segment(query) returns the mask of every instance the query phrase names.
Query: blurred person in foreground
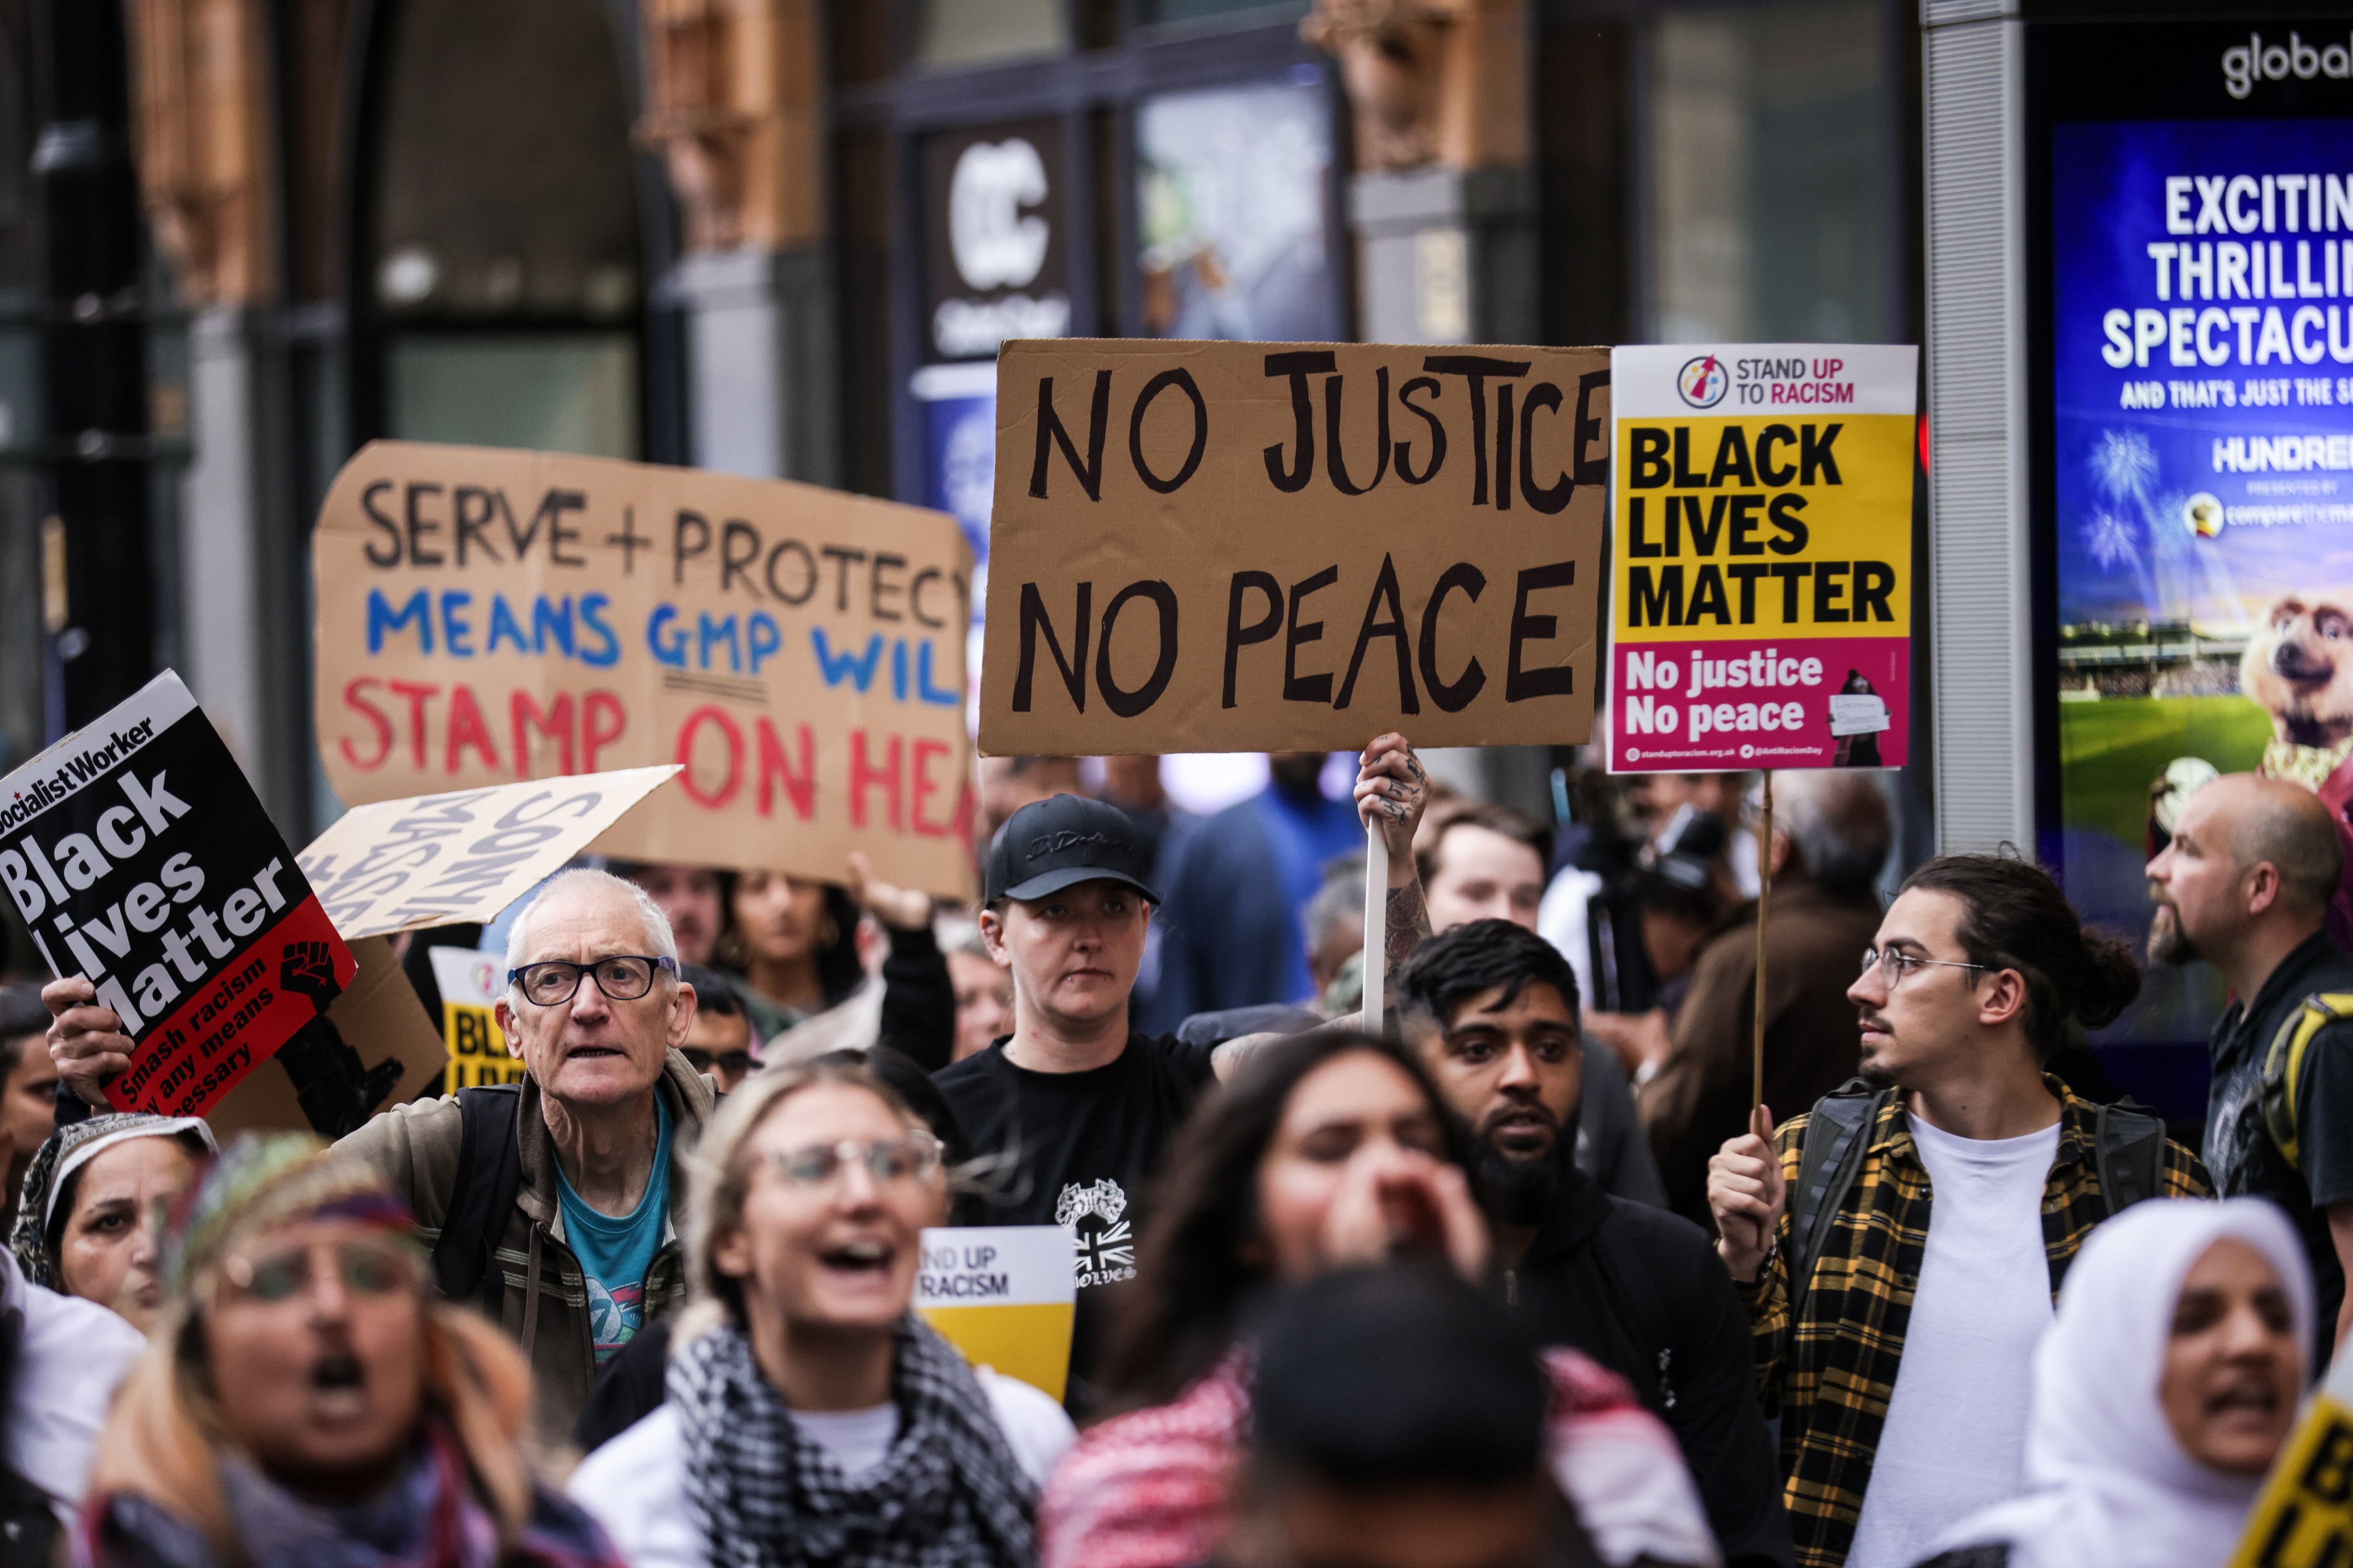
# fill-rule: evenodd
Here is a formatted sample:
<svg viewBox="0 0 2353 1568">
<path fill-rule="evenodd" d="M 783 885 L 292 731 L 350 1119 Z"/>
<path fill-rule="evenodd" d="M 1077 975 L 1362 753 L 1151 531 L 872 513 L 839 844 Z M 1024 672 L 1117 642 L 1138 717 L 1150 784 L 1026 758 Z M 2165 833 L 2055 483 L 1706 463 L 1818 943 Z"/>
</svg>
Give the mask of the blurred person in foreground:
<svg viewBox="0 0 2353 1568">
<path fill-rule="evenodd" d="M 1171 1025 L 1193 1014 L 1275 1004 L 1297 1004 L 1313 994 L 1303 916 L 1332 859 L 1363 850 L 1364 830 L 1353 803 L 1324 795 L 1320 781 L 1328 754 L 1321 752 L 1279 752 L 1269 755 L 1270 783 L 1264 791 L 1202 820 L 1175 841 L 1159 867 L 1160 889 L 1166 894 L 1155 1016 Z"/>
<path fill-rule="evenodd" d="M 1703 1229 L 1660 1208 L 1611 1196 L 1572 1157 L 1586 1053 L 1579 1048 L 1576 981 L 1564 957 L 1538 934 L 1507 920 L 1489 919 L 1461 925 L 1421 944 L 1403 973 L 1400 1002 L 1404 1036 L 1477 1142 L 1473 1181 L 1493 1226 L 1506 1299 L 1542 1342 L 1572 1347 L 1627 1380 L 1647 1408 L 1671 1426 L 1699 1489 L 1725 1560 L 1736 1568 L 1787 1568 L 1791 1552 L 1776 1454 L 1757 1399 L 1746 1313 Z"/>
<path fill-rule="evenodd" d="M 1239 1463 L 1251 1430 L 1253 1312 L 1272 1291 L 1339 1269 L 1409 1258 L 1445 1268 L 1473 1285 L 1489 1279 L 1490 1239 L 1469 1180 L 1470 1139 L 1417 1060 L 1388 1041 L 1332 1026 L 1261 1046 L 1187 1125 L 1171 1152 L 1162 1202 L 1141 1248 L 1138 1288 L 1126 1302 L 1108 1384 L 1122 1414 L 1088 1429 L 1054 1473 L 1040 1506 L 1040 1568 L 1184 1568 L 1211 1559 L 1225 1543 L 1234 1515 Z M 1572 1351 L 1552 1351 L 1544 1359 L 1553 1405 L 1545 1442 L 1553 1479 L 1571 1500 L 1606 1563 L 1715 1563 L 1716 1550 L 1672 1437 L 1615 1376 Z"/>
<path fill-rule="evenodd" d="M 520 1446 L 530 1406 L 529 1371 L 505 1336 L 469 1311 L 432 1303 L 412 1218 L 396 1193 L 370 1168 L 302 1133 L 240 1138 L 176 1209 L 167 1246 L 165 1307 L 150 1347 L 121 1388 L 96 1457 L 79 1543 L 80 1559 L 97 1568 L 303 1568 L 317 1564 L 403 1563 L 441 1568 L 618 1565 L 600 1530 L 567 1500 L 536 1483 Z"/>
<path fill-rule="evenodd" d="M 1853 1076 L 1862 1052 L 1855 1006 L 1848 998 L 1856 955 L 1871 944 L 1882 913 L 1874 887 L 1892 844 L 1892 817 L 1878 781 L 1868 774 L 1817 771 L 1786 773 L 1775 778 L 1775 821 L 1770 851 L 1773 888 L 1766 936 L 1765 1102 L 1806 1107 Z M 1753 1107 L 1758 906 L 1752 900 L 1733 912 L 1702 950 L 1671 1030 L 1662 1025 L 1654 1037 L 1665 1052 L 1641 1071 L 1640 1111 L 1674 1211 L 1708 1224 L 1707 1173 L 1711 1155 L 1746 1126 Z"/>
<path fill-rule="evenodd" d="M 1049 1394 L 984 1368 L 976 1372 L 911 1310 L 923 1228 L 945 1223 L 949 1182 L 940 1142 L 888 1085 L 862 1066 L 829 1061 L 763 1074 L 724 1105 L 694 1158 L 695 1198 L 689 1223 L 689 1263 L 699 1300 L 673 1329 L 665 1400 L 656 1411 L 592 1454 L 570 1478 L 570 1494 L 603 1522 L 635 1568 L 700 1568 L 719 1563 L 940 1564 L 940 1568 L 1028 1568 L 1034 1560 L 1035 1488 L 1072 1437 L 1071 1422 Z"/>
<path fill-rule="evenodd" d="M 34 1155 L 54 1130 L 58 1072 L 45 1046 L 50 1018 L 37 984 L 30 982 L 0 983 L 0 1222 L 13 1222 L 20 1190 Z"/>
<path fill-rule="evenodd" d="M 2240 1197 L 2214 1203 L 2146 1203 L 2096 1228 L 2072 1268 L 2051 1330 L 2037 1352 L 2027 1453 L 2028 1493 L 1962 1521 L 1924 1568 L 2216 1568 L 2238 1559 L 2250 1511 L 2278 1454 L 2294 1429 L 2306 1386 L 2315 1304 L 2299 1237 L 2273 1205 Z"/>
<path fill-rule="evenodd" d="M 693 1019 L 680 1051 L 695 1071 L 710 1076 L 718 1092 L 724 1095 L 739 1088 L 756 1065 L 749 1018 L 723 975 L 702 965 L 681 961 L 681 980 L 693 990 L 697 999 Z"/>
<path fill-rule="evenodd" d="M 1441 934 L 1472 921 L 1499 919 L 1533 932 L 1552 843 L 1551 831 L 1522 812 L 1456 796 L 1432 805 L 1416 835 L 1416 859 L 1432 932 Z M 1664 1205 L 1664 1188 L 1641 1129 L 1627 1074 L 1605 1043 L 1578 1040 L 1584 1061 L 1573 1157 L 1614 1196 L 1657 1206 Z M 1361 969 L 1351 969 L 1343 985 L 1350 1006 L 1361 1006 Z"/>
<path fill-rule="evenodd" d="M 142 1334 L 152 1330 L 162 1299 L 160 1220 L 217 1147 L 206 1123 L 196 1118 L 167 1118 L 143 1113 L 109 1113 L 62 1127 L 45 1143 L 32 1163 L 9 1246 L 26 1279 L 37 1285 L 111 1309 Z"/>
<path fill-rule="evenodd" d="M 2172 840 L 2147 868 L 2155 910 L 2147 945 L 2151 962 L 2183 965 L 2204 959 L 2228 980 L 2233 999 L 2211 1028 L 2212 1068 L 2203 1156 L 2219 1194 L 2263 1196 L 2280 1206 L 2303 1235 L 2318 1304 L 2316 1364 L 2325 1366 L 2353 1317 L 2345 1281 L 2353 1251 L 2353 961 L 2327 930 L 2328 910 L 2341 875 L 2342 845 L 2329 809 L 2300 784 L 2243 773 L 2218 777 L 2190 795 L 2178 816 Z"/>
<path fill-rule="evenodd" d="M 1775 1131 L 1768 1106 L 1712 1161 L 1707 1189 L 1724 1259 L 1749 1309 L 1763 1405 L 1779 1418 L 1787 1505 L 1799 1561 L 1808 1568 L 1908 1568 L 1964 1517 L 2021 1492 L 2032 1358 L 2072 1259 L 2095 1226 L 2138 1200 L 2205 1195 L 2205 1173 L 2153 1114 L 2085 1100 L 2045 1069 L 2071 1019 L 2094 1028 L 2111 1021 L 2138 993 L 2139 967 L 2123 942 L 2085 927 L 2045 870 L 2005 855 L 1944 855 L 1907 877 L 1848 992 L 1862 1023 L 1861 1078 Z"/>
<path fill-rule="evenodd" d="M 1124 814 L 1098 800 L 1060 795 L 1023 808 L 998 836 L 988 855 L 982 927 L 993 959 L 1014 977 L 1014 1029 L 1004 1040 L 937 1073 L 935 1081 L 978 1156 L 1004 1161 L 992 1223 L 1062 1225 L 1076 1241 L 1079 1290 L 1068 1404 L 1081 1416 L 1092 1410 L 1106 1290 L 1135 1277 L 1135 1237 L 1145 1222 L 1162 1150 L 1211 1080 L 1230 1071 L 1250 1043 L 1220 1035 L 1147 1035 L 1135 1025 L 1131 999 L 1157 898 L 1141 845 Z M 1392 850 L 1388 908 L 1393 963 L 1426 931 L 1409 843 L 1426 797 L 1426 778 L 1402 735 L 1378 737 L 1361 756 L 1356 795 L 1365 822 L 1377 822 Z"/>
<path fill-rule="evenodd" d="M 854 851 L 848 857 L 852 883 L 847 888 L 778 872 L 748 870 L 738 873 L 731 910 L 733 929 L 720 949 L 721 962 L 735 968 L 734 991 L 762 1044 L 761 1061 L 778 1066 L 834 1051 L 886 1043 L 934 1069 L 951 1060 L 955 1026 L 954 985 L 933 931 L 933 901 L 919 890 L 894 886 L 876 878 L 867 856 Z M 872 940 L 860 929 L 864 913 L 872 913 L 879 930 Z"/>
<path fill-rule="evenodd" d="M 12 1251 L 0 1254 L 0 1561 L 30 1566 L 62 1560 L 65 1533 L 80 1512 L 89 1470 L 112 1392 L 147 1347 L 141 1331 L 100 1305 L 52 1291 L 25 1279 Z"/>
<path fill-rule="evenodd" d="M 1264 1318 L 1257 1341 L 1250 1453 L 1231 1533 L 1217 1561 L 1229 1568 L 1300 1568 L 1344 1563 L 1365 1568 L 1599 1568 L 1599 1561 L 1549 1473 L 1545 1448 L 1549 1386 L 1533 1348 L 1493 1300 L 1440 1268 L 1395 1267 L 1336 1271 L 1285 1292 Z"/>
</svg>

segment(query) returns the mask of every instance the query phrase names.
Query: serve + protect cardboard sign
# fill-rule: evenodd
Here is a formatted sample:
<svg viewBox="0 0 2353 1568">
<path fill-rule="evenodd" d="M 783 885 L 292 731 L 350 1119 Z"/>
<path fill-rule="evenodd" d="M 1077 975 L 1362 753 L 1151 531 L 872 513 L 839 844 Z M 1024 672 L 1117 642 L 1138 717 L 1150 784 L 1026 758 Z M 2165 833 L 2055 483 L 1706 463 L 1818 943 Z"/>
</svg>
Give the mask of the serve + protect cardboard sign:
<svg viewBox="0 0 2353 1568">
<path fill-rule="evenodd" d="M 970 613 L 971 552 L 957 523 L 944 514 L 785 481 L 527 451 L 376 441 L 345 465 L 322 507 L 312 552 L 318 589 L 316 722 L 325 770 L 347 803 L 368 803 L 522 780 L 671 763 L 683 767 L 677 784 L 614 830 L 601 847 L 631 858 L 766 868 L 846 883 L 849 851 L 865 850 L 883 880 L 951 897 L 970 894 L 972 809 L 965 652 Z"/>
</svg>

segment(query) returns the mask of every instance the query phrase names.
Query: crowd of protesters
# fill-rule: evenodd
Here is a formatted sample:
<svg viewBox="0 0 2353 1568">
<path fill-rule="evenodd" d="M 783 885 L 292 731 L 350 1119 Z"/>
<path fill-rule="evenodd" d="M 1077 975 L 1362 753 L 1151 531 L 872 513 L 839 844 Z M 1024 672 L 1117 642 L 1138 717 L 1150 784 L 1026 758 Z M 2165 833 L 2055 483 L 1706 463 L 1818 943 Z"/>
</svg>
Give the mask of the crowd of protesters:
<svg viewBox="0 0 2353 1568">
<path fill-rule="evenodd" d="M 2227 775 L 2151 815 L 2149 932 L 2089 929 L 2046 872 L 2014 852 L 1938 856 L 1897 875 L 1890 795 L 1863 772 L 1780 775 L 1768 829 L 1749 775 L 1569 776 L 1553 823 L 1444 788 L 1395 733 L 1357 755 L 1352 799 L 1322 752 L 1276 753 L 1263 791 L 1207 816 L 1175 804 L 1153 758 L 985 760 L 971 908 L 887 884 L 858 856 L 846 886 L 764 870 L 588 860 L 551 878 L 494 925 L 420 935 L 499 954 L 498 1027 L 524 1068 L 519 1083 L 391 1105 L 358 1127 L 218 1138 L 206 1121 L 118 1111 L 105 1096 L 132 1045 L 85 980 L 0 984 L 0 1143 L 10 1242 L 0 1270 L 0 1558 L 143 1568 L 865 1565 L 1849 1568 L 2221 1568 L 2353 1310 L 2353 960 L 2327 932 L 2344 852 L 2329 809 L 2294 784 Z M 913 1310 L 925 1229 L 960 1224 L 1060 1226 L 1071 1238 L 1077 1305 L 1063 1398 L 967 1360 Z M 2114 1093 L 2084 1040 L 2137 996 L 2147 964 L 2210 963 L 2227 984 L 2203 1125 L 2174 1124 Z M 1366 948 L 1366 834 L 1388 848 L 1378 950 Z M 1388 1008 L 1364 1018 L 1369 964 Z"/>
</svg>

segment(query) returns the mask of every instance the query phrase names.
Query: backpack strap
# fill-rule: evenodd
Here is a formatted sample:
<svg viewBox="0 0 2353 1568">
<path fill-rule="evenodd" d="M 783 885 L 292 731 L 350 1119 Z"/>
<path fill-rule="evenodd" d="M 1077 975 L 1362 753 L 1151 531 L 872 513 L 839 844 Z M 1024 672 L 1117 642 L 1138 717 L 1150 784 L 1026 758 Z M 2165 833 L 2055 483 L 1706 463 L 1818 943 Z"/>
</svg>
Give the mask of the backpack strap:
<svg viewBox="0 0 2353 1568">
<path fill-rule="evenodd" d="M 1869 1131 L 1893 1097 L 1893 1089 L 1875 1089 L 1859 1077 L 1816 1102 L 1802 1137 L 1798 1180 L 1789 1196 L 1792 1250 L 1789 1264 L 1790 1318 L 1795 1323 L 1805 1294 L 1846 1194 L 1854 1184 L 1869 1144 Z"/>
<path fill-rule="evenodd" d="M 457 1097 L 462 1121 L 459 1156 L 455 1183 L 430 1258 L 437 1289 L 443 1299 L 456 1302 L 477 1302 L 493 1314 L 501 1289 L 491 1264 L 521 1187 L 522 1176 L 517 1130 L 521 1085 L 504 1084 L 462 1089 Z"/>
<path fill-rule="evenodd" d="M 2331 1023 L 2353 1019 L 2353 993 L 2320 993 L 2306 996 L 2302 1006 L 2283 1022 L 2267 1049 L 2261 1076 L 2261 1107 L 2266 1131 L 2291 1168 L 2301 1172 L 2296 1100 L 2306 1058 L 2315 1037 Z"/>
<path fill-rule="evenodd" d="M 2096 1170 L 2108 1215 L 2113 1215 L 2135 1204 L 2158 1196 L 2161 1189 L 2161 1173 L 2167 1125 L 2155 1112 L 2128 1098 L 2116 1103 L 2097 1106 L 2095 1112 Z"/>
</svg>

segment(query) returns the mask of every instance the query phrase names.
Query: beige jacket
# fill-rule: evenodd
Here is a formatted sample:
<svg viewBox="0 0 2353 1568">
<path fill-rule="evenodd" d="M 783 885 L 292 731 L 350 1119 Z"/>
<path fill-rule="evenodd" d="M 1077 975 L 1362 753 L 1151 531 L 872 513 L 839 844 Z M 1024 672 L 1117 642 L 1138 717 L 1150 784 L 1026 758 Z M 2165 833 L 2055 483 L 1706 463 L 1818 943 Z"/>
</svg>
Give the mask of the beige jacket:
<svg viewBox="0 0 2353 1568">
<path fill-rule="evenodd" d="M 496 1257 L 501 1282 L 500 1321 L 523 1350 L 534 1374 L 537 1435 L 551 1445 L 564 1443 L 585 1405 L 596 1371 L 583 1271 L 564 1238 L 557 1165 L 535 1080 L 524 1079 L 516 1115 L 522 1184 Z M 419 1223 L 419 1239 L 429 1247 L 438 1238 L 455 1189 L 462 1139 L 461 1112 L 454 1097 L 402 1105 L 382 1113 L 337 1144 L 378 1169 L 409 1204 Z M 692 1148 L 716 1108 L 712 1082 L 672 1049 L 656 1088 L 671 1110 L 673 1156 Z M 688 1184 L 673 1175 L 670 1192 L 670 1217 L 645 1282 L 644 1316 L 649 1322 L 666 1315 L 682 1300 L 687 1289 L 679 1230 L 685 1212 Z"/>
</svg>

